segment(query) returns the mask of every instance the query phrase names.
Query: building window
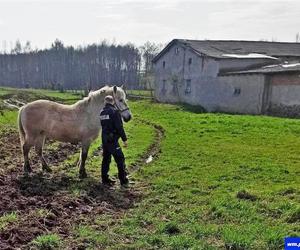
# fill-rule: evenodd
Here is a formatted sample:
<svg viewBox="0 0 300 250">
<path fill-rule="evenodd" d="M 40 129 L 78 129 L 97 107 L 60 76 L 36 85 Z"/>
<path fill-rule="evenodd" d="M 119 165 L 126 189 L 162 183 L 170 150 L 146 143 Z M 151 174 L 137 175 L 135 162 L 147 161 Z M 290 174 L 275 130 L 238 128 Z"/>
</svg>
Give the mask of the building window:
<svg viewBox="0 0 300 250">
<path fill-rule="evenodd" d="M 175 54 L 178 55 L 179 53 L 179 48 L 177 46 L 175 49 Z"/>
<path fill-rule="evenodd" d="M 186 82 L 185 94 L 190 94 L 191 92 L 191 80 L 189 79 L 187 79 Z"/>
<path fill-rule="evenodd" d="M 189 58 L 188 63 L 190 66 L 192 63 L 192 58 Z"/>
<path fill-rule="evenodd" d="M 166 63 L 167 62 L 163 61 L 163 68 L 165 68 Z"/>
<path fill-rule="evenodd" d="M 234 92 L 233 95 L 235 96 L 239 96 L 241 92 L 241 89 L 239 88 L 234 88 Z"/>
</svg>

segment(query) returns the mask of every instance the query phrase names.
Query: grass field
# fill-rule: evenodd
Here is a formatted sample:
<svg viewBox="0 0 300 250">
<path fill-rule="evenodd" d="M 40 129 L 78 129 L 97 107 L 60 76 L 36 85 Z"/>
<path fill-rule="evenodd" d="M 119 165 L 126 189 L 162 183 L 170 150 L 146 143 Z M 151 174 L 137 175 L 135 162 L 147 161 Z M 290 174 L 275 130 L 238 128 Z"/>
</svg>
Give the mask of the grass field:
<svg viewBox="0 0 300 250">
<path fill-rule="evenodd" d="M 131 194 L 138 195 L 139 199 L 131 199 L 123 195 L 122 190 L 114 189 L 110 194 L 116 201 L 121 203 L 127 198 L 132 204 L 122 208 L 111 211 L 84 215 L 78 220 L 74 220 L 69 229 L 67 235 L 60 234 L 55 227 L 31 240 L 27 246 L 43 249 L 47 247 L 66 249 L 75 245 L 91 249 L 267 249 L 283 249 L 285 236 L 300 236 L 300 193 L 299 189 L 300 161 L 300 122 L 296 120 L 258 116 L 249 116 L 201 113 L 190 112 L 189 107 L 184 106 L 152 103 L 148 101 L 131 101 L 130 104 L 134 117 L 133 121 L 125 125 L 129 135 L 129 148 L 124 151 L 129 164 L 133 164 L 146 151 L 148 146 L 155 141 L 155 129 L 147 121 L 160 126 L 164 129 L 165 135 L 161 143 L 159 157 L 149 164 L 145 165 L 132 175 L 136 182 L 130 190 Z M 94 154 L 99 142 L 95 142 L 91 150 L 87 168 L 91 177 L 83 182 L 72 182 L 67 189 L 71 196 L 75 198 L 90 185 L 94 185 L 100 177 L 99 172 L 101 157 Z M 19 211 L 12 211 L 0 216 L 0 233 L 13 225 L 17 226 L 21 215 Z M 4 115 L 0 116 L 0 130 L 15 129 L 13 125 L 16 117 L 14 111 L 5 111 Z M 75 180 L 78 170 L 73 166 L 77 154 L 71 156 L 56 169 L 57 174 L 65 171 L 65 165 L 73 165 L 66 173 Z M 68 102 L 73 96 L 56 96 L 56 93 L 50 93 L 51 97 L 55 96 Z M 35 217 L 45 214 L 40 212 Z M 38 94 L 49 95 L 43 92 Z"/>
<path fill-rule="evenodd" d="M 137 96 L 151 97 L 153 94 L 154 93 L 149 90 L 126 90 L 126 93 L 130 95 Z"/>
<path fill-rule="evenodd" d="M 166 131 L 166 137 L 162 145 L 162 152 L 158 161 L 138 173 L 141 180 L 148 180 L 151 189 L 138 208 L 127 215 L 123 225 L 117 225 L 116 230 L 126 232 L 127 237 L 131 239 L 134 247 L 149 248 L 153 246 L 180 249 L 188 248 L 205 249 L 223 247 L 234 249 L 281 249 L 283 245 L 283 238 L 288 235 L 299 235 L 300 231 L 299 222 L 300 215 L 299 198 L 299 171 L 300 164 L 299 151 L 300 141 L 299 137 L 300 129 L 298 120 L 253 116 L 236 116 L 220 114 L 196 114 L 185 111 L 181 111 L 180 107 L 174 105 L 152 104 L 145 102 L 137 102 L 132 104 L 135 113 L 146 119 L 152 120 L 164 127 Z M 118 244 L 122 242 L 117 240 Z"/>
</svg>

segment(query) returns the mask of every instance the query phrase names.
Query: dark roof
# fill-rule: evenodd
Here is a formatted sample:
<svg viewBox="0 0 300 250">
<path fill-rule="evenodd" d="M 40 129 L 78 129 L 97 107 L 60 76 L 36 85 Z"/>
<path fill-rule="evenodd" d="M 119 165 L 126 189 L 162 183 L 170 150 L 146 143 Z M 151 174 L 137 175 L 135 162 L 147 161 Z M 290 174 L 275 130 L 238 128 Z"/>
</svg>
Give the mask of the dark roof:
<svg viewBox="0 0 300 250">
<path fill-rule="evenodd" d="M 278 42 L 254 41 L 216 40 L 196 40 L 174 39 L 153 59 L 153 62 L 156 62 L 173 44 L 178 43 L 191 49 L 196 53 L 201 55 L 204 54 L 204 55 L 216 58 L 231 58 L 223 55 L 225 54 L 246 55 L 251 53 L 262 54 L 274 57 L 300 57 L 300 43 Z"/>
<path fill-rule="evenodd" d="M 227 72 L 219 75 L 225 76 L 230 75 L 249 74 L 270 74 L 274 73 L 293 72 L 300 72 L 300 63 L 295 63 L 293 64 L 286 64 L 270 65 L 255 69 L 239 71 L 229 72 Z"/>
</svg>

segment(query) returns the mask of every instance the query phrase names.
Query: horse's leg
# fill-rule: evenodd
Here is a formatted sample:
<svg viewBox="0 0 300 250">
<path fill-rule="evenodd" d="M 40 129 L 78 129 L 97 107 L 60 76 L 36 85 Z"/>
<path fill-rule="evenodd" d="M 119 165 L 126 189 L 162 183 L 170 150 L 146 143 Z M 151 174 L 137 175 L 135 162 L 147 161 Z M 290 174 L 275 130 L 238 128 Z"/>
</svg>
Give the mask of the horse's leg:
<svg viewBox="0 0 300 250">
<path fill-rule="evenodd" d="M 48 165 L 46 161 L 43 156 L 43 149 L 45 138 L 46 137 L 41 137 L 37 139 L 35 145 L 35 149 L 38 156 L 41 161 L 42 165 L 42 167 L 43 171 L 50 172 L 52 172 L 51 168 Z"/>
<path fill-rule="evenodd" d="M 79 178 L 82 179 L 87 177 L 86 171 L 85 168 L 85 162 L 87 158 L 88 152 L 90 145 L 90 143 L 82 143 L 82 146 L 80 159 L 79 164 L 80 164 L 79 169 Z"/>
<path fill-rule="evenodd" d="M 32 172 L 32 169 L 30 165 L 29 157 L 29 153 L 32 146 L 32 145 L 28 143 L 29 142 L 25 140 L 25 141 L 22 146 L 23 155 L 24 159 L 24 171 L 25 173 L 29 173 Z"/>
</svg>

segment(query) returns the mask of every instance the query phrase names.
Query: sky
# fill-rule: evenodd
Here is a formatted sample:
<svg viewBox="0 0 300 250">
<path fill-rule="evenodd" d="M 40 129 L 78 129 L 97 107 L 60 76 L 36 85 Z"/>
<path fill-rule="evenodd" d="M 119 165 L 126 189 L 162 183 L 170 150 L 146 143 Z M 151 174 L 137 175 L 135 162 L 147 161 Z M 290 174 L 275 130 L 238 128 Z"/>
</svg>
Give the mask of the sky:
<svg viewBox="0 0 300 250">
<path fill-rule="evenodd" d="M 0 51 L 4 46 L 9 50 L 18 38 L 23 45 L 28 39 L 34 47 L 42 48 L 49 47 L 56 38 L 60 39 L 67 45 L 85 45 L 99 42 L 105 39 L 109 41 L 123 44 L 129 42 L 140 45 L 148 41 L 165 44 L 175 38 L 190 39 L 255 40 L 295 41 L 296 35 L 300 30 L 300 1 L 294 0 L 266 0 L 256 1 L 242 0 L 238 1 L 226 0 L 121 0 L 90 0 L 80 1 L 62 0 L 58 1 L 40 0 L 31 1 L 27 0 L 0 0 Z"/>
</svg>

